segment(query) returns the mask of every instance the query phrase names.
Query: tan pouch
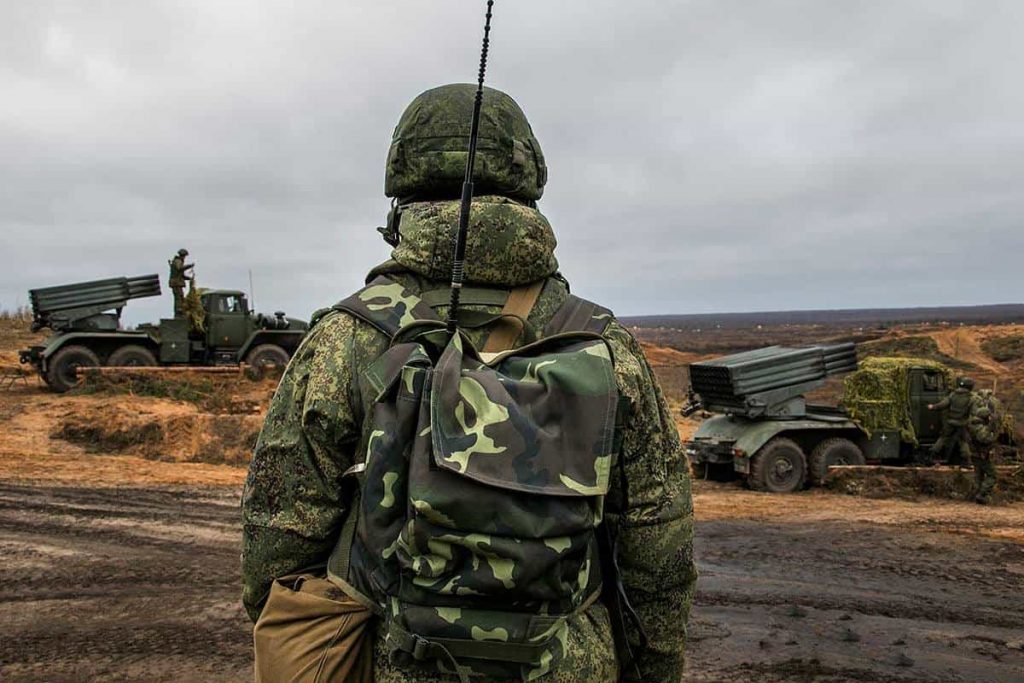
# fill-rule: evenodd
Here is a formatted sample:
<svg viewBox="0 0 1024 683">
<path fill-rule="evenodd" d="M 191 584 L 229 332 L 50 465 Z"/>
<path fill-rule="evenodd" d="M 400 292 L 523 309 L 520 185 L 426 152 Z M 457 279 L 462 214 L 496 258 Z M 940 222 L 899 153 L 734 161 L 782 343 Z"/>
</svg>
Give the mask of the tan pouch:
<svg viewBox="0 0 1024 683">
<path fill-rule="evenodd" d="M 272 585 L 266 604 L 254 628 L 255 683 L 373 683 L 373 631 L 371 625 L 372 612 L 325 578 L 309 574 L 297 574 L 276 579 Z"/>
</svg>

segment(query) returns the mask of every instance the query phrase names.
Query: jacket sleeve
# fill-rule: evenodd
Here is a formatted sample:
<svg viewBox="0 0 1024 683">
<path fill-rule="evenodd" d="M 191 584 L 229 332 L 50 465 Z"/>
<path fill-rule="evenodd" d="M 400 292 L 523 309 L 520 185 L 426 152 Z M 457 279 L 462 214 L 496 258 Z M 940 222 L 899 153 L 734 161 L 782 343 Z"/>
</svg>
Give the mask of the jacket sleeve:
<svg viewBox="0 0 1024 683">
<path fill-rule="evenodd" d="M 640 663 L 642 681 L 679 681 L 682 677 L 687 625 L 697 574 L 693 558 L 693 511 L 690 480 L 676 425 L 655 377 L 637 341 L 621 326 L 613 324 L 607 334 L 613 346 L 620 389 L 632 406 L 624 425 L 622 451 L 625 485 L 612 490 L 623 506 L 618 518 L 609 520 L 618 525 L 620 574 L 626 592 L 643 625 L 649 645 Z M 639 642 L 638 633 L 630 633 L 633 646 Z"/>
<path fill-rule="evenodd" d="M 342 474 L 353 462 L 352 454 L 359 435 L 352 397 L 354 321 L 346 315 L 334 314 L 322 320 L 308 335 L 290 363 L 275 394 L 254 451 L 242 497 L 243 529 L 242 559 L 243 603 L 252 621 L 257 619 L 274 578 L 327 561 L 345 513 L 340 491 Z"/>
<path fill-rule="evenodd" d="M 940 401 L 932 405 L 934 410 L 944 410 L 950 407 L 952 393 Z"/>
</svg>

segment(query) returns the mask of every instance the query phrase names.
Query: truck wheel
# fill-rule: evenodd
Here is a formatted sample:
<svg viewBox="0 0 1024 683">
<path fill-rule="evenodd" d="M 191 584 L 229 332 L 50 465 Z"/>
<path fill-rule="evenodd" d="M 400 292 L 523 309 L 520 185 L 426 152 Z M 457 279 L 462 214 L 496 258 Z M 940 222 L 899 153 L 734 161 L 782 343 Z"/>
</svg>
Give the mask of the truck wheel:
<svg viewBox="0 0 1024 683">
<path fill-rule="evenodd" d="M 766 491 L 774 493 L 789 493 L 801 490 L 805 483 L 807 472 L 806 456 L 798 444 L 787 438 L 778 437 L 771 440 L 756 453 L 752 460 L 748 482 L 752 489 L 759 491 Z"/>
<path fill-rule="evenodd" d="M 266 368 L 270 366 L 276 366 L 283 370 L 287 365 L 289 361 L 289 356 L 285 350 L 274 344 L 261 344 L 252 349 L 245 357 L 245 363 L 251 366 L 256 374 L 261 376 Z"/>
<path fill-rule="evenodd" d="M 157 360 L 153 353 L 144 347 L 137 345 L 126 345 L 118 349 L 111 354 L 106 365 L 114 367 L 151 367 L 157 365 Z"/>
<path fill-rule="evenodd" d="M 58 351 L 49 361 L 46 374 L 46 381 L 49 386 L 59 393 L 63 393 L 78 385 L 77 369 L 81 367 L 98 367 L 100 363 L 98 356 L 89 348 L 79 345 L 70 345 Z"/>
<path fill-rule="evenodd" d="M 821 485 L 825 480 L 829 467 L 843 465 L 864 465 L 866 462 L 864 454 L 860 447 L 848 439 L 844 438 L 831 438 L 823 441 L 816 446 L 812 452 L 810 460 L 810 477 L 813 485 Z"/>
</svg>

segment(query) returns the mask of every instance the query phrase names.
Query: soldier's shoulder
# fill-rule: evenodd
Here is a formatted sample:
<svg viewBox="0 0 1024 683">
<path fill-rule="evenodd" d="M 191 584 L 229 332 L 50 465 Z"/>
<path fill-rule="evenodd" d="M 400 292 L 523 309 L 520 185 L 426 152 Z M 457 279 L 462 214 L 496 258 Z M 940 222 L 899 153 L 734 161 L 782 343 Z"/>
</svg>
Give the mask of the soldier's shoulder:
<svg viewBox="0 0 1024 683">
<path fill-rule="evenodd" d="M 326 352 L 336 352 L 341 347 L 346 345 L 353 335 L 354 327 L 354 321 L 349 315 L 328 307 L 316 311 L 311 317 L 309 330 L 296 353 L 296 357 L 309 357 Z"/>
<path fill-rule="evenodd" d="M 654 379 L 641 344 L 630 330 L 616 319 L 612 318 L 602 335 L 611 347 L 615 372 L 620 389 L 628 399 L 636 401 L 653 389 Z"/>
</svg>

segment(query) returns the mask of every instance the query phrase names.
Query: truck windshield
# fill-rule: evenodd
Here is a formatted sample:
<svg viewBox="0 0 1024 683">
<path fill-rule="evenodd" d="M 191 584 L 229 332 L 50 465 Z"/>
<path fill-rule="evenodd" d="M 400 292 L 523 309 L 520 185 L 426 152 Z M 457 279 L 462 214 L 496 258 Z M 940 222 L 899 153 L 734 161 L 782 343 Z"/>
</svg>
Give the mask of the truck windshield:
<svg viewBox="0 0 1024 683">
<path fill-rule="evenodd" d="M 224 296 L 219 299 L 217 307 L 219 313 L 236 313 L 243 312 L 242 305 L 239 296 Z"/>
</svg>

